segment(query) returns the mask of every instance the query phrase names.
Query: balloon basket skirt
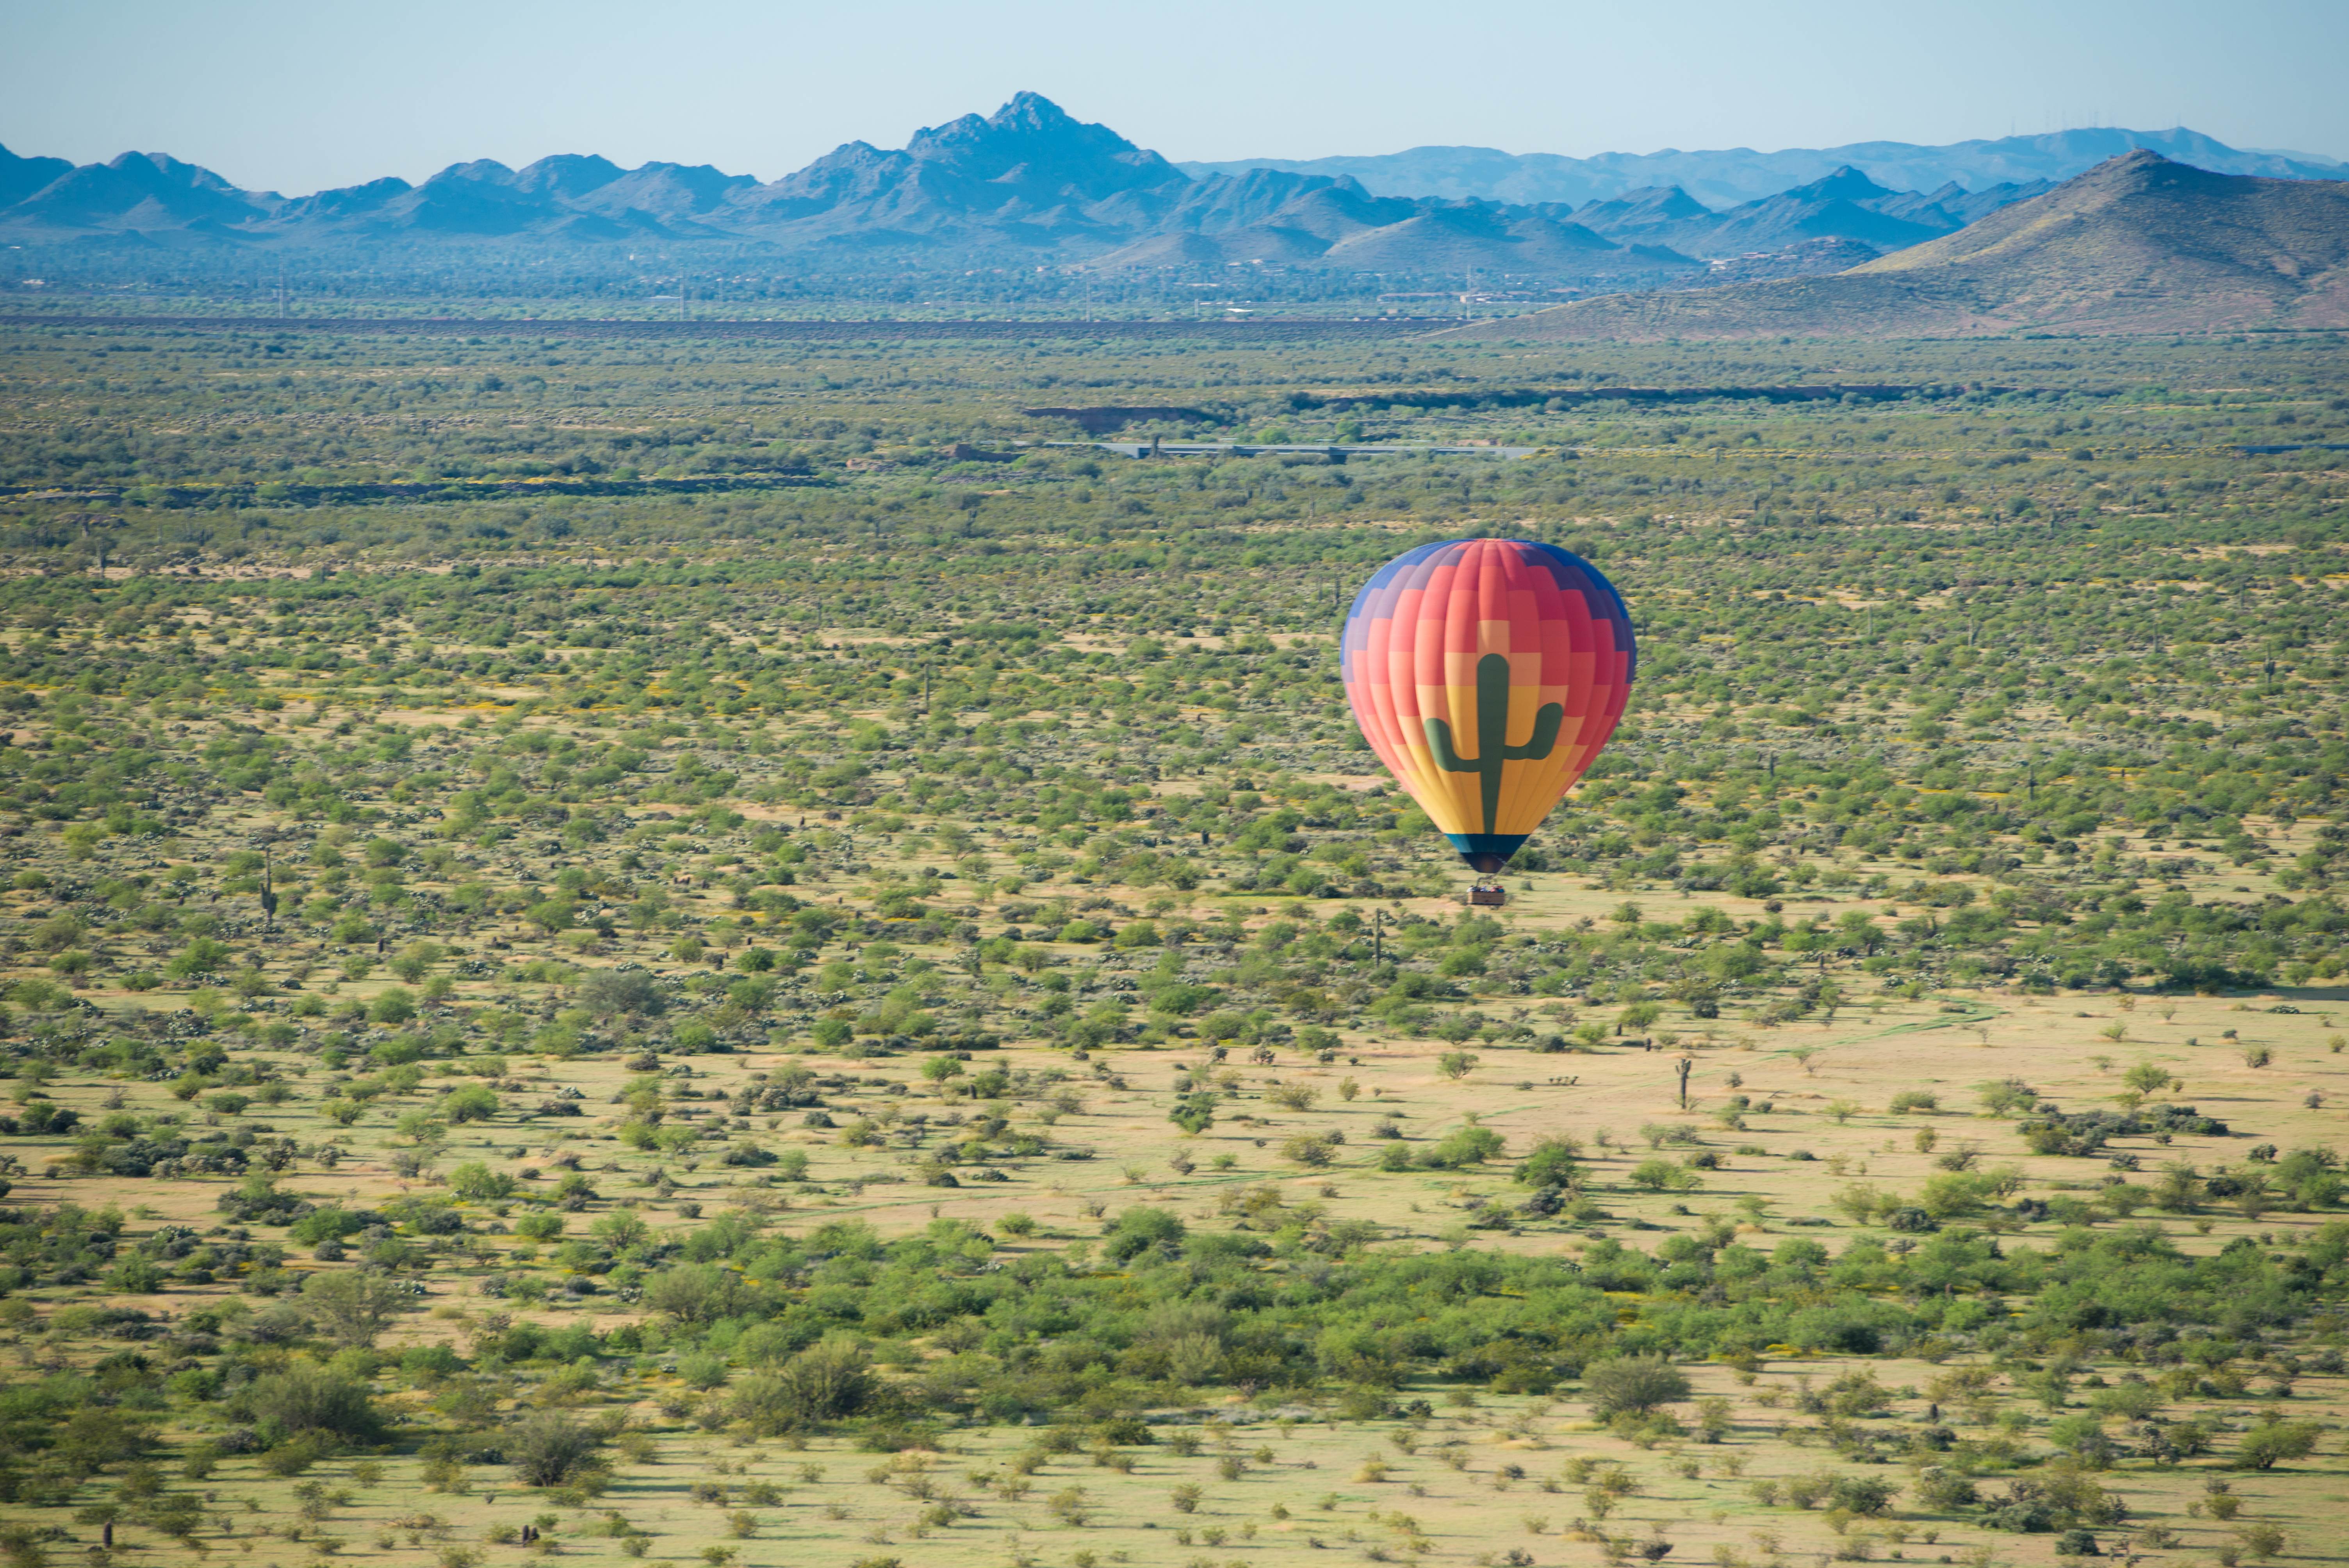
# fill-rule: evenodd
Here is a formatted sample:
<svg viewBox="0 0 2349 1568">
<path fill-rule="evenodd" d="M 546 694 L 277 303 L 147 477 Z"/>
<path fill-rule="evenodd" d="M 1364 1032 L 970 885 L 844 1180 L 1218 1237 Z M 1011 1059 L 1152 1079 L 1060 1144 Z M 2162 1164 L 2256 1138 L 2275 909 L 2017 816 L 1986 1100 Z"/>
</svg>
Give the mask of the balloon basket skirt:
<svg viewBox="0 0 2349 1568">
<path fill-rule="evenodd" d="M 1482 880 L 1473 885 L 1464 896 L 1463 903 L 1475 907 L 1502 907 L 1508 902 L 1507 892 L 1496 880 Z"/>
</svg>

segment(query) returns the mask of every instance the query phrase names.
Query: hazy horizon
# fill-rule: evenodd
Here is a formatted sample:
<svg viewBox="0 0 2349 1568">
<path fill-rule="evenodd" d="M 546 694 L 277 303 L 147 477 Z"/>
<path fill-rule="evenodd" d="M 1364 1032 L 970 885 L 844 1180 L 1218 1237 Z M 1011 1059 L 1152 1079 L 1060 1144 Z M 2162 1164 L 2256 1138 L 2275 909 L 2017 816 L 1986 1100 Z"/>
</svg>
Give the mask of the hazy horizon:
<svg viewBox="0 0 2349 1568">
<path fill-rule="evenodd" d="M 1399 5 L 1295 8 L 1271 17 L 1220 1 L 1188 12 L 1183 26 L 1112 25 L 1068 4 L 1025 4 L 974 14 L 903 2 L 856 13 L 715 2 L 650 22 L 610 4 L 512 5 L 489 14 L 428 0 L 387 25 L 378 15 L 300 8 L 276 0 L 190 14 L 139 0 L 105 0 L 58 13 L 11 0 L 0 7 L 15 46 L 0 62 L 0 142 L 19 153 L 100 162 L 127 150 L 164 152 L 212 169 L 240 186 L 298 195 L 393 174 L 417 181 L 454 162 L 487 157 L 516 167 L 554 153 L 598 153 L 626 167 L 662 160 L 774 179 L 852 139 L 900 147 L 915 131 L 1033 90 L 1178 162 L 1375 155 L 1428 145 L 1564 154 L 1816 148 L 1874 140 L 1936 145 L 2095 127 L 2153 130 L 2185 125 L 2238 148 L 2349 157 L 2349 107 L 2324 79 L 2349 46 L 2349 10 L 2296 0 L 2270 0 L 2218 14 L 2183 4 L 2071 5 L 2059 15 L 2008 0 L 1910 16 L 1846 4 L 1812 5 L 1792 20 L 1711 3 L 1676 13 L 1669 26 L 1594 7 L 1507 4 L 1480 16 L 1476 31 L 1435 27 Z"/>
</svg>

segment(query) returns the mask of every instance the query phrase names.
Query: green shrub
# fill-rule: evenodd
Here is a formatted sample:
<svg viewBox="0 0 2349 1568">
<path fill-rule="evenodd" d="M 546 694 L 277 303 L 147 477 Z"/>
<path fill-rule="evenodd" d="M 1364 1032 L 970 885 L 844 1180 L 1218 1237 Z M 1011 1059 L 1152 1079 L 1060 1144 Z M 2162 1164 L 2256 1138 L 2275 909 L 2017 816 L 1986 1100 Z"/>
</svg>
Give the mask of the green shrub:
<svg viewBox="0 0 2349 1568">
<path fill-rule="evenodd" d="M 510 1198 L 516 1190 L 516 1180 L 509 1174 L 495 1171 L 481 1161 L 470 1161 L 460 1164 L 448 1174 L 450 1191 L 460 1199 L 472 1202 L 495 1202 Z"/>
<path fill-rule="evenodd" d="M 333 1204 L 315 1209 L 295 1221 L 288 1233 L 293 1240 L 305 1245 L 314 1245 L 328 1240 L 337 1240 L 364 1230 L 370 1222 L 368 1216 Z"/>
<path fill-rule="evenodd" d="M 1171 1210 L 1138 1205 L 1122 1212 L 1109 1231 L 1103 1250 L 1111 1259 L 1122 1262 L 1159 1245 L 1180 1245 L 1186 1232 L 1183 1222 Z"/>
<path fill-rule="evenodd" d="M 235 1400 L 238 1409 L 251 1418 L 272 1442 L 304 1434 L 319 1434 L 353 1444 L 379 1441 L 385 1425 L 364 1382 L 310 1362 L 296 1361 L 279 1372 L 258 1377 Z"/>
<path fill-rule="evenodd" d="M 1700 1185 L 1700 1179 L 1690 1170 L 1661 1158 L 1652 1157 L 1642 1161 L 1629 1173 L 1627 1179 L 1635 1185 L 1655 1191 L 1689 1190 Z"/>
<path fill-rule="evenodd" d="M 2250 1429 L 2240 1441 L 2236 1455 L 2237 1462 L 2255 1470 L 2267 1470 L 2286 1460 L 2302 1459 L 2314 1452 L 2323 1429 L 2313 1421 L 2285 1421 L 2270 1418 Z"/>
<path fill-rule="evenodd" d="M 562 1410 L 543 1410 L 533 1413 L 507 1430 L 502 1445 L 508 1462 L 523 1484 L 542 1488 L 561 1486 L 575 1480 L 591 1467 L 601 1440 L 595 1430 Z"/>
<path fill-rule="evenodd" d="M 1421 1168 L 1443 1170 L 1464 1169 L 1503 1155 L 1506 1143 L 1502 1135 L 1480 1125 L 1471 1124 L 1448 1133 L 1437 1142 L 1417 1152 L 1413 1161 Z"/>
<path fill-rule="evenodd" d="M 759 1436 L 774 1436 L 801 1427 L 859 1415 L 874 1405 L 882 1390 L 862 1348 L 851 1341 L 834 1338 L 809 1346 L 771 1370 L 756 1373 L 737 1382 L 729 1402 L 729 1412 Z"/>
<path fill-rule="evenodd" d="M 1631 1355 L 1598 1362 L 1586 1369 L 1584 1384 L 1595 1415 L 1604 1418 L 1621 1413 L 1644 1414 L 1660 1405 L 1689 1399 L 1692 1390 L 1687 1377 L 1662 1357 Z"/>
<path fill-rule="evenodd" d="M 1568 1185 L 1579 1174 L 1578 1145 L 1570 1139 L 1554 1136 L 1543 1137 L 1515 1169 L 1515 1180 L 1520 1183 L 1537 1187 Z"/>
<path fill-rule="evenodd" d="M 374 1023 L 395 1025 L 409 1022 L 415 1017 L 417 1010 L 414 994 L 400 986 L 392 986 L 378 995 L 369 1006 L 368 1016 Z"/>
<path fill-rule="evenodd" d="M 456 1089 L 444 1098 L 439 1108 L 439 1113 L 453 1124 L 490 1119 L 495 1117 L 502 1108 L 499 1097 L 486 1086 L 475 1084 Z"/>
</svg>

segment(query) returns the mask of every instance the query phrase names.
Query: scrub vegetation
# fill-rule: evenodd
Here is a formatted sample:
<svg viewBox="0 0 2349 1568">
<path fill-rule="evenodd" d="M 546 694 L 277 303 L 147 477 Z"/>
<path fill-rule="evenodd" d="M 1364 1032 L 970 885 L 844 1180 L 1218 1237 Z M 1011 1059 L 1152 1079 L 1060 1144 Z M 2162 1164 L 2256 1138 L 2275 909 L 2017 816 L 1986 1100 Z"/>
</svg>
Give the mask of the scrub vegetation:
<svg viewBox="0 0 2349 1568">
<path fill-rule="evenodd" d="M 2233 1565 L 2342 1555 L 2344 1033 L 2342 393 L 2333 338 L 1548 348 L 1288 335 L 613 341 L 545 324 L 471 336 L 17 324 L 0 376 L 0 1541 L 11 1561 L 478 1563 L 526 1554 L 751 1565 L 1478 1563 L 2044 1563 L 2091 1553 Z M 1617 740 L 1506 872 L 1505 907 L 1465 908 L 1458 863 L 1356 737 L 1337 678 L 1333 632 L 1361 578 L 1413 543 L 1477 533 L 1547 539 L 1592 559 L 1630 601 L 1642 660 Z M 1101 403 L 1181 410 L 1127 429 L 1316 449 L 1125 458 L 1024 407 Z"/>
</svg>

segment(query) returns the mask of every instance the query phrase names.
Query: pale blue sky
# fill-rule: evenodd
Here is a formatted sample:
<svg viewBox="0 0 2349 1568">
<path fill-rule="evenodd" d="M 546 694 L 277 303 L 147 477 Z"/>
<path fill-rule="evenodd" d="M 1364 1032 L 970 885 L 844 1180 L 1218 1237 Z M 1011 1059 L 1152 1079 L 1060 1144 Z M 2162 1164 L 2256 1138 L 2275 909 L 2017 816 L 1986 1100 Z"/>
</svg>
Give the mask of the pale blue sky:
<svg viewBox="0 0 2349 1568">
<path fill-rule="evenodd" d="M 327 0 L 0 0 L 0 140 L 14 150 L 95 160 L 129 149 L 171 151 L 247 185 L 296 194 L 391 173 L 416 179 L 457 160 L 489 156 L 515 165 L 554 151 L 599 152 L 628 166 L 656 157 L 774 178 L 850 139 L 899 146 L 912 131 L 1032 88 L 1175 160 L 1375 153 L 1426 143 L 1486 144 L 1516 152 L 1809 146 L 1881 139 L 1931 143 L 2095 124 L 2159 129 L 2183 122 L 2230 143 L 2349 157 L 2349 0 L 1983 0 L 1971 4 L 1194 4 L 1151 5 L 738 3 L 730 0 L 626 5 L 597 0 L 416 0 L 363 6 Z"/>
</svg>

